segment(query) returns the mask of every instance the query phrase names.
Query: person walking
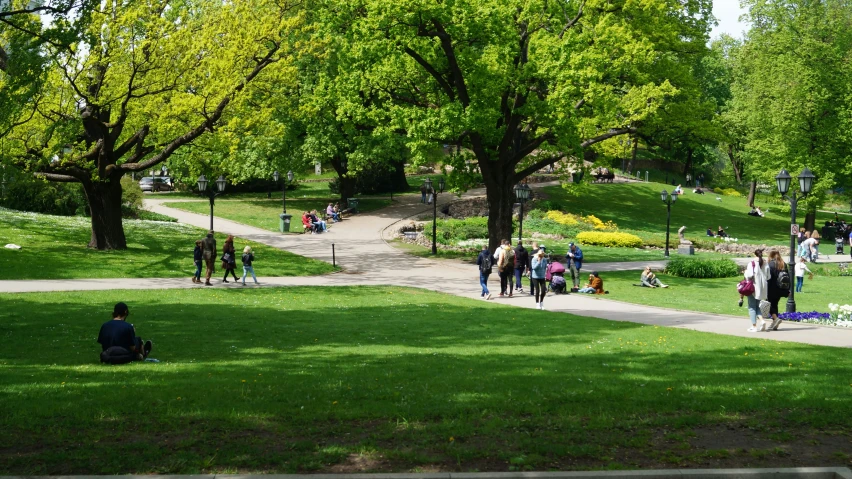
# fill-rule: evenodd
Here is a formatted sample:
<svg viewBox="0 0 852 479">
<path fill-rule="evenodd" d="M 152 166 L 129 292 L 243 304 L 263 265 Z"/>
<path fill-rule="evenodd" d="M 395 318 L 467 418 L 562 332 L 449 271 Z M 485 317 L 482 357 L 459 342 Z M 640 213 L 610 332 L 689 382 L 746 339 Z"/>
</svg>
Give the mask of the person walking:
<svg viewBox="0 0 852 479">
<path fill-rule="evenodd" d="M 769 312 L 772 320 L 771 324 L 765 328 L 765 332 L 776 330 L 782 321 L 778 316 L 778 304 L 781 298 L 789 296 L 790 282 L 790 278 L 786 264 L 777 250 L 771 249 L 768 255 L 768 261 L 770 273 L 768 280 L 767 298 L 770 304 Z"/>
<path fill-rule="evenodd" d="M 760 317 L 761 323 L 761 328 L 765 327 L 765 323 L 764 316 L 769 317 L 769 304 L 767 300 L 768 292 L 768 280 L 770 273 L 768 264 L 763 260 L 763 249 L 757 249 L 754 253 L 755 259 L 749 262 L 744 273 L 744 279 L 753 281 L 754 289 L 754 293 L 748 296 L 748 312 L 752 327 L 747 330 L 750 332 L 755 332 L 759 331 L 756 318 Z M 765 303 L 764 308 L 761 308 L 761 303 Z"/>
<path fill-rule="evenodd" d="M 532 284 L 531 290 L 534 294 L 537 308 L 541 310 L 543 309 L 543 300 L 547 292 L 546 279 L 547 260 L 545 257 L 545 253 L 543 249 L 539 249 L 531 258 L 530 276 Z"/>
<path fill-rule="evenodd" d="M 421 184 L 420 188 L 421 196 L 421 203 L 426 203 L 427 197 L 427 188 L 425 184 Z"/>
<path fill-rule="evenodd" d="M 534 283 L 532 278 L 530 274 L 531 268 L 531 260 L 533 255 L 534 255 L 541 249 L 536 240 L 531 243 L 531 248 L 528 252 L 526 266 L 526 273 L 529 278 L 529 295 L 534 296 Z"/>
<path fill-rule="evenodd" d="M 813 274 L 808 268 L 803 257 L 799 257 L 795 266 L 796 283 L 795 292 L 801 293 L 803 289 L 804 274 L 806 270 L 811 276 Z"/>
<path fill-rule="evenodd" d="M 501 290 L 499 296 L 505 296 L 512 297 L 513 293 L 513 284 L 511 278 L 514 267 L 514 252 L 511 247 L 509 241 L 504 239 L 500 248 L 497 262 L 498 272 L 500 278 Z"/>
<path fill-rule="evenodd" d="M 222 267 L 225 271 L 223 279 L 223 283 L 228 283 L 227 277 L 229 273 L 232 275 L 235 282 L 239 281 L 235 273 L 236 264 L 235 253 L 235 248 L 233 244 L 233 235 L 228 235 L 223 246 Z"/>
<path fill-rule="evenodd" d="M 214 231 L 210 230 L 207 235 L 202 241 L 202 256 L 206 265 L 206 277 L 205 286 L 213 286 L 210 282 L 211 276 L 215 271 L 215 258 L 217 255 L 217 248 L 216 241 L 214 237 Z"/>
<path fill-rule="evenodd" d="M 194 258 L 194 262 L 196 269 L 194 276 L 192 278 L 193 283 L 201 283 L 200 278 L 202 266 L 203 253 L 202 250 L 202 241 L 197 239 L 195 246 L 193 254 Z"/>
<path fill-rule="evenodd" d="M 242 284 L 245 287 L 245 280 L 249 272 L 253 279 L 255 284 L 259 284 L 257 279 L 253 268 L 253 264 L 254 258 L 252 250 L 250 246 L 246 246 L 243 251 L 242 257 L 241 258 L 243 267 Z"/>
<path fill-rule="evenodd" d="M 488 278 L 492 272 L 492 256 L 486 245 L 483 245 L 477 259 L 477 264 L 479 268 L 480 278 L 480 283 L 482 290 L 480 297 L 490 301 L 491 297 L 492 297 L 487 287 Z"/>
<path fill-rule="evenodd" d="M 519 294 L 523 292 L 522 283 L 521 281 L 530 260 L 529 254 L 523 246 L 523 242 L 519 240 L 515 249 L 514 261 L 515 289 Z"/>
<path fill-rule="evenodd" d="M 579 290 L 580 275 L 580 271 L 582 267 L 583 257 L 583 252 L 574 242 L 569 243 L 569 248 L 566 254 L 567 265 L 572 279 L 573 287 L 575 291 Z"/>
</svg>

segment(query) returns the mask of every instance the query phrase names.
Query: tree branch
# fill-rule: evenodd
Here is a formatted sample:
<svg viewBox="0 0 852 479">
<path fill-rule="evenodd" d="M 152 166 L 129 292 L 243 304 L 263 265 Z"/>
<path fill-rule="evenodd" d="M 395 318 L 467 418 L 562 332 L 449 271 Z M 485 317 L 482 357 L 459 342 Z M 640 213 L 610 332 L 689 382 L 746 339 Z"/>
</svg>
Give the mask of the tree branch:
<svg viewBox="0 0 852 479">
<path fill-rule="evenodd" d="M 611 129 L 605 133 L 592 138 L 587 139 L 581 143 L 581 148 L 585 149 L 595 144 L 613 137 L 625 134 L 631 134 L 636 132 L 636 129 L 632 127 L 627 127 L 625 128 Z"/>
<path fill-rule="evenodd" d="M 518 183 L 528 176 L 543 168 L 556 162 L 564 158 L 566 155 L 562 153 L 558 153 L 547 157 L 534 163 L 520 172 L 516 172 L 513 181 L 514 183 Z"/>
<path fill-rule="evenodd" d="M 577 24 L 583 13 L 584 5 L 585 5 L 585 1 L 580 4 L 580 6 L 577 14 L 572 20 L 568 21 L 558 36 L 560 40 L 561 40 L 566 32 Z"/>
<path fill-rule="evenodd" d="M 451 86 L 435 68 L 420 55 L 409 47 L 405 47 L 403 51 L 424 68 L 438 83 L 439 85 L 452 102 L 454 101 L 456 96 Z"/>
<path fill-rule="evenodd" d="M 73 182 L 81 182 L 80 180 L 72 176 L 53 173 L 35 173 L 35 176 L 43 178 L 49 181 L 56 182 L 64 182 L 68 183 Z"/>
<path fill-rule="evenodd" d="M 466 109 L 470 104 L 470 99 L 463 73 L 458 63 L 452 42 L 452 38 L 446 31 L 440 21 L 436 19 L 431 19 L 436 31 L 435 36 L 439 39 L 450 69 L 451 76 L 460 101 Z"/>
</svg>

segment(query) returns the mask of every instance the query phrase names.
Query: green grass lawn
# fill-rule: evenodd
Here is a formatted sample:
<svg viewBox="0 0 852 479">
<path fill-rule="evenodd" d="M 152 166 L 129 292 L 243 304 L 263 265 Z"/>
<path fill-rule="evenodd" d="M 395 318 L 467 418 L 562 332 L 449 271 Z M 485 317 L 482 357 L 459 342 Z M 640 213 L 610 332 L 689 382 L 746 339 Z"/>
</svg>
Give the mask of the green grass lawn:
<svg viewBox="0 0 852 479">
<path fill-rule="evenodd" d="M 707 467 L 838 466 L 848 464 L 852 415 L 852 357 L 848 350 L 725 336 L 515 308 L 417 290 L 366 287 L 281 289 L 125 291 L 0 295 L 0 334 L 5 339 L 1 358 L 0 475 L 255 473 L 394 471 L 479 471 Z M 127 302 L 139 335 L 154 341 L 156 362 L 107 367 L 98 363 L 97 331 L 118 300 Z"/>
<path fill-rule="evenodd" d="M 282 204 L 280 199 L 276 200 L 247 200 L 217 201 L 214 210 L 215 216 L 271 231 L 279 231 L 279 216 L 282 212 Z M 325 216 L 325 210 L 330 200 L 316 199 L 305 200 L 288 198 L 287 203 L 288 213 L 293 215 L 291 222 L 291 232 L 301 233 L 301 215 L 303 211 L 316 209 L 321 217 Z M 209 214 L 209 202 L 169 202 L 166 206 L 201 214 Z M 360 199 L 359 204 L 359 212 L 363 213 L 379 209 L 390 205 L 390 201 L 383 199 Z"/>
<path fill-rule="evenodd" d="M 789 245 L 790 213 L 782 213 L 779 206 L 756 203 L 763 209 L 769 208 L 769 213 L 763 218 L 749 216 L 745 197 L 722 196 L 711 193 L 696 195 L 689 189 L 671 208 L 671 230 L 672 244 L 677 244 L 677 231 L 680 226 L 687 226 L 687 237 L 703 238 L 708 227 L 715 231 L 721 225 L 729 235 L 749 244 L 770 244 Z M 560 203 L 566 212 L 584 215 L 592 214 L 604 221 L 612 220 L 622 229 L 651 233 L 659 237 L 665 238 L 666 208 L 660 198 L 660 191 L 664 188 L 671 192 L 672 187 L 659 183 L 633 183 L 629 184 L 598 184 L 586 185 L 584 194 L 573 197 L 560 187 L 547 187 L 542 190 L 551 200 Z M 816 223 L 819 229 L 826 220 L 833 220 L 834 214 L 819 212 Z M 822 254 L 834 252 L 833 238 L 820 245 Z"/>
<path fill-rule="evenodd" d="M 739 296 L 736 292 L 736 285 L 742 277 L 709 279 L 695 279 L 681 278 L 660 273 L 657 275 L 663 283 L 670 285 L 668 289 L 634 287 L 633 284 L 639 284 L 640 271 L 600 272 L 605 283 L 605 287 L 611 294 L 606 298 L 634 303 L 668 308 L 743 316 L 747 316 L 746 306 L 737 307 Z M 852 304 L 852 277 L 836 277 L 837 265 L 821 265 L 808 265 L 815 274 L 813 281 L 805 278 L 803 293 L 795 293 L 798 312 L 809 311 L 829 312 L 828 303 Z M 782 298 L 779 308 L 783 312 L 786 299 Z"/>
<path fill-rule="evenodd" d="M 177 223 L 125 220 L 124 227 L 129 249 L 122 251 L 98 251 L 87 248 L 91 233 L 89 218 L 54 216 L 0 209 L 0 244 L 12 243 L 22 246 L 21 250 L 0 249 L 0 279 L 142 278 L 156 278 L 189 277 L 194 273 L 193 252 L 196 240 L 204 237 L 204 230 Z M 234 245 L 240 249 L 249 244 L 255 252 L 257 274 L 263 276 L 298 276 L 324 274 L 335 270 L 331 265 L 256 243 L 237 238 Z M 216 235 L 219 247 L 224 243 L 225 235 Z"/>
</svg>

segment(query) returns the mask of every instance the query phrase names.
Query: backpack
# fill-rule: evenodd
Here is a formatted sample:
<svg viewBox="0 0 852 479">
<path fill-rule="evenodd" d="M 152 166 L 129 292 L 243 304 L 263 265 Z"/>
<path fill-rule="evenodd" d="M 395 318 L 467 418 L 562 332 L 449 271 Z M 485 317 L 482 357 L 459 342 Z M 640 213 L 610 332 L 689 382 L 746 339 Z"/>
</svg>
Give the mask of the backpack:
<svg viewBox="0 0 852 479">
<path fill-rule="evenodd" d="M 778 288 L 784 290 L 789 290 L 791 286 L 790 276 L 787 270 L 784 269 L 777 272 L 777 280 L 776 278 Z"/>
<path fill-rule="evenodd" d="M 487 254 L 482 257 L 480 265 L 480 271 L 484 273 L 490 273 L 492 269 L 492 259 L 491 254 Z"/>
<path fill-rule="evenodd" d="M 113 364 L 124 364 L 132 362 L 135 358 L 136 354 L 120 346 L 113 346 L 101 352 L 100 359 L 102 363 Z"/>
<path fill-rule="evenodd" d="M 506 266 L 510 266 L 515 267 L 515 253 L 514 249 L 510 248 L 509 248 L 505 255 L 506 261 Z"/>
</svg>

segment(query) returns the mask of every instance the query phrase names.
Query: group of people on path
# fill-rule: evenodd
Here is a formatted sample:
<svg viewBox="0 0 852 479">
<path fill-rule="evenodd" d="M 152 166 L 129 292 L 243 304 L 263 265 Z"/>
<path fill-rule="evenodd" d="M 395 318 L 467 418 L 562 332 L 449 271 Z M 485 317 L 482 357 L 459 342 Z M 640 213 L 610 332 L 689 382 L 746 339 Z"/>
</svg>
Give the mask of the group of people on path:
<svg viewBox="0 0 852 479">
<path fill-rule="evenodd" d="M 550 276 L 549 259 L 545 245 L 540 245 L 534 241 L 530 251 L 526 250 L 520 240 L 513 249 L 510 240 L 502 240 L 500 245 L 492 254 L 487 245 L 483 245 L 476 262 L 480 273 L 481 298 L 488 300 L 493 299 L 486 283 L 495 268 L 500 279 L 500 292 L 498 297 L 512 297 L 515 292 L 524 294 L 522 279 L 526 275 L 529 279 L 529 295 L 534 296 L 537 309 L 544 309 L 543 301 L 548 289 L 547 282 Z M 605 294 L 602 280 L 596 271 L 589 274 L 589 281 L 584 288 L 580 288 L 580 269 L 582 268 L 583 254 L 578 245 L 570 243 L 566 259 L 574 287 L 572 291 L 588 294 Z"/>
<path fill-rule="evenodd" d="M 235 274 L 236 266 L 236 249 L 233 244 L 234 236 L 228 235 L 222 248 L 221 265 L 225 272 L 222 282 L 228 283 L 228 274 L 232 276 L 235 282 L 241 282 L 244 286 L 247 275 L 251 274 L 255 284 L 259 284 L 253 268 L 254 256 L 251 246 L 244 246 L 241 258 L 243 273 L 241 281 Z M 193 283 L 201 283 L 202 261 L 206 266 L 206 275 L 204 285 L 212 286 L 210 280 L 215 271 L 215 265 L 217 254 L 217 244 L 212 230 L 210 230 L 205 238 L 196 242 L 193 255 L 196 269 L 195 274 L 192 278 Z"/>
<path fill-rule="evenodd" d="M 757 249 L 754 253 L 755 259 L 749 262 L 744 273 L 745 282 L 751 285 L 745 284 L 749 318 L 752 326 L 747 331 L 752 332 L 766 332 L 778 330 L 782 320 L 779 316 L 778 304 L 781 298 L 789 297 L 791 284 L 787 266 L 779 252 L 773 248 L 768 254 L 768 260 L 764 260 L 763 249 Z M 795 272 L 797 278 L 796 291 L 801 292 L 802 281 L 798 278 L 800 274 L 804 277 L 804 271 L 809 271 L 804 264 L 803 258 L 799 258 L 799 262 L 802 266 L 796 265 Z M 743 306 L 743 294 L 739 300 L 739 306 Z"/>
</svg>

